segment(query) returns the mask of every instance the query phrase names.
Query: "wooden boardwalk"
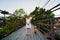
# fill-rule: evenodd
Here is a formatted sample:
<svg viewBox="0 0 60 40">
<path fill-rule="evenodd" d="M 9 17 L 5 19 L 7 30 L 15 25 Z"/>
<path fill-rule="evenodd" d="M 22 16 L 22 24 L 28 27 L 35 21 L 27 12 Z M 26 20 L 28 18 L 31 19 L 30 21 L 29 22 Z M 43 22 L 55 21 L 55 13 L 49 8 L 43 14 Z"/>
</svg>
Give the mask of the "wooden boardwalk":
<svg viewBox="0 0 60 40">
<path fill-rule="evenodd" d="M 34 34 L 33 30 L 34 32 L 34 26 L 32 25 L 31 31 L 32 30 L 30 35 L 26 36 L 26 31 L 25 26 L 22 28 L 14 32 L 8 36 L 2 39 L 3 40 L 47 40 L 39 30 L 37 34 Z"/>
</svg>

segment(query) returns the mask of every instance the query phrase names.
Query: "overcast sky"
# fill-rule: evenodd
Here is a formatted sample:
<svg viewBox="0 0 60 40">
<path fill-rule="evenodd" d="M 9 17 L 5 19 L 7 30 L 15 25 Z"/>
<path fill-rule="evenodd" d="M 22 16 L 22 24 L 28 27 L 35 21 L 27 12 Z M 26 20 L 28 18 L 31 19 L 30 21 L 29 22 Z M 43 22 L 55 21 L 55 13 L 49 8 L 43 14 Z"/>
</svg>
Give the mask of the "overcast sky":
<svg viewBox="0 0 60 40">
<path fill-rule="evenodd" d="M 43 7 L 43 5 L 49 0 L 0 0 L 0 8 L 1 10 L 5 10 L 11 13 L 12 13 L 17 9 L 22 8 L 26 11 L 24 12 L 28 12 L 26 13 L 28 14 L 34 10 L 36 6 Z M 44 7 L 46 10 L 51 8 L 60 3 L 60 0 L 52 0 Z M 56 17 L 60 16 L 59 13 L 60 15 L 60 10 L 53 12 L 56 14 L 54 15 L 58 15 Z M 1 14 L 0 14 L 1 17 L 3 15 Z M 59 5 L 59 7 L 60 7 L 60 6 Z"/>
</svg>

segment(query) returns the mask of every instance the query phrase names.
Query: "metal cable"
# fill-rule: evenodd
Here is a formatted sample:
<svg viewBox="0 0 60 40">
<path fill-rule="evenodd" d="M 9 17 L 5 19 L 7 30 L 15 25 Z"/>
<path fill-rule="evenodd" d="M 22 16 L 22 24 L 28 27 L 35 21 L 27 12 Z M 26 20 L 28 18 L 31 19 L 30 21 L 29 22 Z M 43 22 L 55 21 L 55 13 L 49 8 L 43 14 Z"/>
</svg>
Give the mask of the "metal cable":
<svg viewBox="0 0 60 40">
<path fill-rule="evenodd" d="M 43 5 L 43 8 L 51 1 L 49 0 L 44 4 L 46 5 Z"/>
</svg>

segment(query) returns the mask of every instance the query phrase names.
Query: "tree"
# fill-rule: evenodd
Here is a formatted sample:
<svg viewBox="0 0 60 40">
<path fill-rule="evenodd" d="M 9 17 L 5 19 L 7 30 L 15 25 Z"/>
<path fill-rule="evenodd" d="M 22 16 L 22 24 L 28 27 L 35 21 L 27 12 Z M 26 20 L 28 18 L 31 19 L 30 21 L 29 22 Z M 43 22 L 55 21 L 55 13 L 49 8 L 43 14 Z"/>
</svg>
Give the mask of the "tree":
<svg viewBox="0 0 60 40">
<path fill-rule="evenodd" d="M 52 13 L 51 12 L 48 16 L 45 12 L 46 12 L 45 9 L 37 7 L 36 7 L 34 11 L 30 13 L 32 14 L 30 14 L 32 17 L 32 21 L 35 21 L 42 20 L 50 18 L 54 18 L 54 14 Z"/>
<path fill-rule="evenodd" d="M 31 12 L 31 14 L 30 14 L 32 16 L 32 21 L 31 22 L 32 22 L 32 24 L 36 25 L 38 27 L 38 30 L 39 30 L 44 33 L 46 32 L 46 33 L 50 31 L 50 28 L 48 28 L 46 26 L 47 21 L 45 21 L 45 19 L 54 18 L 54 14 L 52 12 L 48 12 L 49 14 L 46 13 L 45 9 L 38 7 L 35 8 L 35 10 Z M 41 31 L 42 30 L 42 31 Z M 44 32 L 43 31 L 44 31 Z"/>
<path fill-rule="evenodd" d="M 22 9 L 15 10 L 14 15 L 16 16 L 20 16 L 20 17 L 25 15 L 27 13 L 23 10 L 25 9 L 20 8 Z"/>
</svg>

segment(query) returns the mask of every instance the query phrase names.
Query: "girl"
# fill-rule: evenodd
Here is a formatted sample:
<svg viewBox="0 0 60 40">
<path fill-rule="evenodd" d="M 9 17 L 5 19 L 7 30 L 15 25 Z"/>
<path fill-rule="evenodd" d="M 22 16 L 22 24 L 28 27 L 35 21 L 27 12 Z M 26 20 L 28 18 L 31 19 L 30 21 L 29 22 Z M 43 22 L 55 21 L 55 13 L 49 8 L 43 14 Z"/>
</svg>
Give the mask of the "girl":
<svg viewBox="0 0 60 40">
<path fill-rule="evenodd" d="M 27 16 L 26 21 L 26 33 L 27 35 L 31 33 L 31 27 L 30 16 Z"/>
</svg>

